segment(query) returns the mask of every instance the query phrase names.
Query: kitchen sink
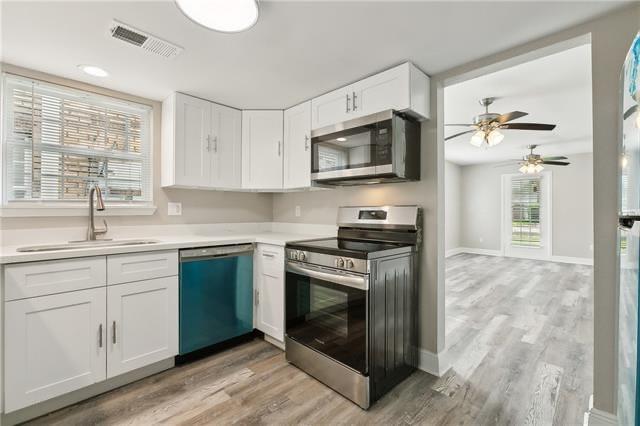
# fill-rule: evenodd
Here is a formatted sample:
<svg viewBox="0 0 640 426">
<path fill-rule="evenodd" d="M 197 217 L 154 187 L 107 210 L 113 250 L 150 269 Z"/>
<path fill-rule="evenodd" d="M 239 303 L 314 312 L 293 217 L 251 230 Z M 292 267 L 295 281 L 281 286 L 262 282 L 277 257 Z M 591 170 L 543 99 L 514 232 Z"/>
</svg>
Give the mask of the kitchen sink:
<svg viewBox="0 0 640 426">
<path fill-rule="evenodd" d="M 155 244 L 159 242 L 158 240 L 148 239 L 131 239 L 129 240 L 103 240 L 81 241 L 72 241 L 67 243 L 55 244 L 40 245 L 20 247 L 15 251 L 20 252 L 40 252 L 45 251 L 68 250 L 84 248 L 105 247 L 131 246 L 140 245 Z"/>
</svg>

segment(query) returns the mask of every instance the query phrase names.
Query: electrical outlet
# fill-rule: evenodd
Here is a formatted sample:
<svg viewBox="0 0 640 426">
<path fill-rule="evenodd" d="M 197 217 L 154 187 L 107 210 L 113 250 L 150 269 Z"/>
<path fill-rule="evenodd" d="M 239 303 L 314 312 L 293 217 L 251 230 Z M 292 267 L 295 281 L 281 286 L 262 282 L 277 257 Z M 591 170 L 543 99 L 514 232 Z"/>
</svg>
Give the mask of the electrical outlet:
<svg viewBox="0 0 640 426">
<path fill-rule="evenodd" d="M 301 208 L 298 204 L 298 206 L 295 206 L 295 217 L 300 217 L 301 215 Z"/>
<path fill-rule="evenodd" d="M 178 216 L 182 215 L 182 204 L 179 202 L 169 202 L 168 205 L 168 215 L 173 216 Z"/>
</svg>

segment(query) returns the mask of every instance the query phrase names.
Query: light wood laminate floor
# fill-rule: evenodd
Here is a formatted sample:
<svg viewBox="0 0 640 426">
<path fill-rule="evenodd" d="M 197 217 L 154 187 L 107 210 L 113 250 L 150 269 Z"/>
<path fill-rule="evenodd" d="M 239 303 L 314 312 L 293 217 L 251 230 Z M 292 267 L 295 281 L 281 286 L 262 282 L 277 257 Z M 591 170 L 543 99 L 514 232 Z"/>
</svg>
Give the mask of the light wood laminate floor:
<svg viewBox="0 0 640 426">
<path fill-rule="evenodd" d="M 123 424 L 137 425 L 163 424 L 341 424 L 516 425 L 581 425 L 592 386 L 592 268 L 585 266 L 463 254 L 447 259 L 447 348 L 454 367 L 440 379 L 419 370 L 368 410 L 364 411 L 285 361 L 283 353 L 266 342 L 257 339 L 199 361 L 172 369 L 35 420 L 34 425 Z"/>
</svg>

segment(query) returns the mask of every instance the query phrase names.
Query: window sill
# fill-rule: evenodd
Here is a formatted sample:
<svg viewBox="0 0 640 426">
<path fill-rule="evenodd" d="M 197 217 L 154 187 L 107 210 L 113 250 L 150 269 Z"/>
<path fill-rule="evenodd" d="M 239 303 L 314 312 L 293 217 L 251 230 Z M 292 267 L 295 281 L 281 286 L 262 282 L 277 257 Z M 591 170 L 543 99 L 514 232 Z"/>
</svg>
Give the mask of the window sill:
<svg viewBox="0 0 640 426">
<path fill-rule="evenodd" d="M 0 206 L 0 217 L 88 217 L 88 204 L 59 205 L 55 204 L 33 203 L 35 204 L 9 205 Z M 95 211 L 96 216 L 146 216 L 153 215 L 158 207 L 152 205 L 129 205 L 125 204 L 115 205 L 107 205 L 104 211 Z"/>
</svg>

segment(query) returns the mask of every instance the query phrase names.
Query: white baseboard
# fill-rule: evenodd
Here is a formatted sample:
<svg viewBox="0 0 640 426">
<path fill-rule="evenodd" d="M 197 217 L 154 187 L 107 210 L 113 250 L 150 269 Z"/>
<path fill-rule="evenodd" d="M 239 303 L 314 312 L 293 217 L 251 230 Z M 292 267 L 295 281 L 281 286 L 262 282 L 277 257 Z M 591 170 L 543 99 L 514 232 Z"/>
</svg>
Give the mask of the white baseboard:
<svg viewBox="0 0 640 426">
<path fill-rule="evenodd" d="M 445 252 L 445 257 L 447 258 L 465 252 L 465 249 L 460 247 L 452 249 L 450 249 Z"/>
<path fill-rule="evenodd" d="M 610 413 L 592 407 L 585 415 L 586 421 L 585 426 L 617 426 L 617 421 L 616 416 Z"/>
<path fill-rule="evenodd" d="M 447 355 L 445 350 L 437 354 L 427 350 L 423 349 L 419 349 L 419 363 L 418 368 L 421 370 L 438 377 L 441 377 L 450 367 Z"/>
<path fill-rule="evenodd" d="M 521 256 L 517 257 L 519 258 L 564 263 L 578 264 L 583 265 L 593 265 L 593 258 L 586 258 L 563 256 L 542 257 L 537 259 Z M 501 250 L 496 250 L 476 248 L 458 247 L 460 248 L 451 249 L 446 251 L 445 257 L 448 257 L 463 253 L 493 256 L 503 256 Z"/>
<path fill-rule="evenodd" d="M 593 266 L 593 259 L 591 258 L 570 257 L 566 256 L 552 256 L 550 260 L 551 262 L 567 263 L 585 265 Z"/>
</svg>

